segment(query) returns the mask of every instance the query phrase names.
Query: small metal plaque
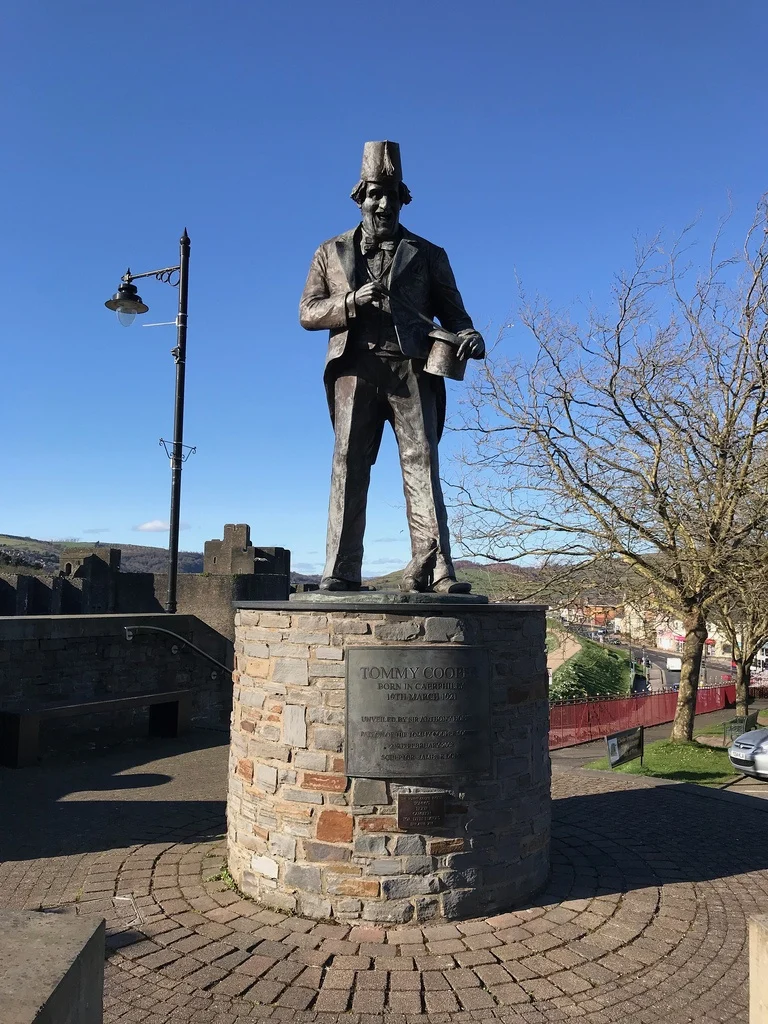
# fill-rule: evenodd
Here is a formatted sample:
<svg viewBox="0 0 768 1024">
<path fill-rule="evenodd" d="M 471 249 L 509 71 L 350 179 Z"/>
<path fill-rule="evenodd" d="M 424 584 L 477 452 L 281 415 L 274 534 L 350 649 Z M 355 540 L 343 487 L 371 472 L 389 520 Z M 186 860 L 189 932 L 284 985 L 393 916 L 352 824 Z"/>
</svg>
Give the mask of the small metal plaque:
<svg viewBox="0 0 768 1024">
<path fill-rule="evenodd" d="M 346 772 L 349 777 L 376 778 L 424 778 L 486 774 L 491 766 L 489 658 L 485 648 L 445 644 L 437 646 L 373 646 L 346 648 Z"/>
<path fill-rule="evenodd" d="M 445 793 L 399 793 L 396 799 L 396 811 L 397 825 L 398 829 L 420 832 L 428 832 L 443 826 L 445 818 Z"/>
</svg>

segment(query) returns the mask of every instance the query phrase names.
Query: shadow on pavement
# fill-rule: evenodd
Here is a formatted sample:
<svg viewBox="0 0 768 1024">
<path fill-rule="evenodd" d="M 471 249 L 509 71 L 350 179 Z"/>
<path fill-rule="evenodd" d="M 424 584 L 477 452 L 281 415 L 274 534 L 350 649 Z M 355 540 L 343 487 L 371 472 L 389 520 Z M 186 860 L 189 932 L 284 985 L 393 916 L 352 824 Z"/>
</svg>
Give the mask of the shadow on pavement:
<svg viewBox="0 0 768 1024">
<path fill-rule="evenodd" d="M 80 756 L 63 755 L 47 758 L 38 766 L 22 769 L 0 768 L 0 861 L 36 859 L 101 851 L 146 843 L 171 842 L 196 834 L 215 836 L 224 830 L 228 736 L 220 732 L 194 730 L 182 739 L 145 740 L 100 754 L 91 752 Z"/>
<path fill-rule="evenodd" d="M 768 830 L 767 803 L 748 796 L 731 798 L 690 785 L 652 785 L 570 796 L 553 801 L 552 878 L 547 888 L 532 905 L 621 893 L 679 883 L 691 883 L 725 878 L 768 869 L 768 847 L 756 838 Z"/>
</svg>

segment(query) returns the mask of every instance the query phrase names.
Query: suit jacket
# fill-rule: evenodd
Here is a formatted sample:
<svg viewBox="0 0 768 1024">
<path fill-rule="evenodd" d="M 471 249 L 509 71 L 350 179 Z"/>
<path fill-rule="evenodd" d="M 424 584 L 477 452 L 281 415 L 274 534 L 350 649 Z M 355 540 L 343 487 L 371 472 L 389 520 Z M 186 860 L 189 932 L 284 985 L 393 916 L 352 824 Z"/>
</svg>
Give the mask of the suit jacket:
<svg viewBox="0 0 768 1024">
<path fill-rule="evenodd" d="M 389 283 L 391 313 L 400 347 L 405 357 L 426 360 L 432 343 L 428 336 L 430 327 L 397 300 L 401 296 L 427 317 L 437 317 L 441 325 L 454 333 L 473 329 L 473 324 L 464 307 L 447 255 L 443 249 L 401 227 L 401 238 L 393 258 Z M 333 384 L 334 380 L 334 362 L 344 354 L 349 337 L 349 329 L 356 313 L 353 301 L 347 299 L 351 292 L 363 283 L 355 281 L 356 251 L 362 231 L 359 226 L 321 244 L 313 258 L 300 304 L 300 323 L 307 330 L 329 329 L 330 334 L 324 378 L 332 421 L 334 416 Z M 445 387 L 442 377 L 433 377 L 437 395 L 439 424 L 441 433 L 445 409 Z"/>
</svg>

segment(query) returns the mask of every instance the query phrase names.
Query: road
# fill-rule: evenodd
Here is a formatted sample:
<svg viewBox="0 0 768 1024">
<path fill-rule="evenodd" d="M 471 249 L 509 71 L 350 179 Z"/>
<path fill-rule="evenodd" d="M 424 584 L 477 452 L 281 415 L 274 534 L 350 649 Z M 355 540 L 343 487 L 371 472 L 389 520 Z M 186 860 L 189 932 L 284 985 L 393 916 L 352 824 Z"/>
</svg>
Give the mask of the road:
<svg viewBox="0 0 768 1024">
<path fill-rule="evenodd" d="M 667 658 L 673 653 L 636 645 L 603 643 L 609 649 L 620 649 L 628 652 L 639 662 L 644 656 L 650 659 L 651 665 L 647 670 L 646 680 L 636 677 L 633 693 L 652 692 L 672 688 L 679 683 L 680 673 L 666 669 Z M 705 659 L 701 672 L 701 682 L 708 685 L 720 685 L 723 681 L 723 676 L 729 673 L 730 659 Z"/>
</svg>

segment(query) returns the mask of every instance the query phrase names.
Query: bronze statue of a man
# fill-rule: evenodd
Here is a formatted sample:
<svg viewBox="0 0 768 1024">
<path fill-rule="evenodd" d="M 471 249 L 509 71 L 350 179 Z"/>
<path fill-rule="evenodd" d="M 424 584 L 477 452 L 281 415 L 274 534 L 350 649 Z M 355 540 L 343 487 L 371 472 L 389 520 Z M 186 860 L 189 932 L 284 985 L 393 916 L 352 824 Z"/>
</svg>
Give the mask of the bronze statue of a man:
<svg viewBox="0 0 768 1024">
<path fill-rule="evenodd" d="M 402 580 L 401 590 L 466 594 L 471 585 L 457 582 L 451 557 L 447 519 L 439 475 L 438 446 L 445 418 L 445 381 L 428 361 L 433 344 L 453 341 L 456 361 L 485 357 L 485 345 L 464 307 L 445 251 L 400 225 L 400 208 L 412 200 L 402 177 L 399 144 L 385 141 L 365 143 L 361 179 L 351 195 L 361 210 L 362 222 L 357 227 L 323 243 L 314 255 L 300 304 L 300 321 L 305 330 L 330 330 L 324 381 L 335 434 L 325 568 L 320 589 L 336 592 L 360 589 L 367 496 L 371 467 L 376 459 L 385 420 L 393 426 L 399 450 L 412 552 Z"/>
</svg>

